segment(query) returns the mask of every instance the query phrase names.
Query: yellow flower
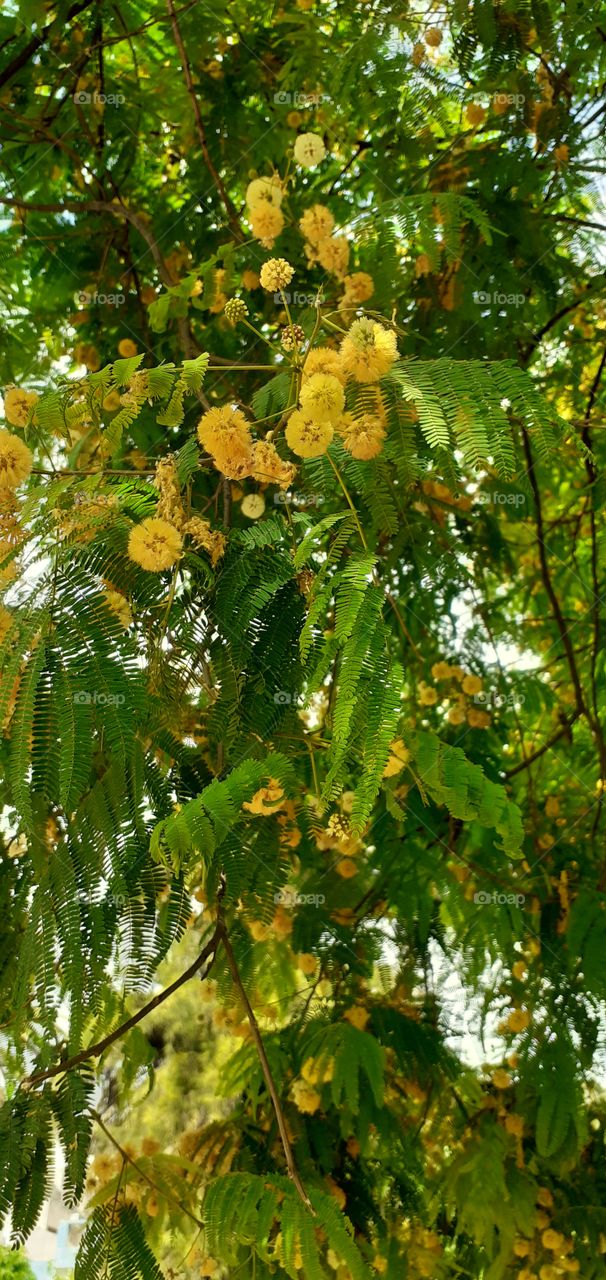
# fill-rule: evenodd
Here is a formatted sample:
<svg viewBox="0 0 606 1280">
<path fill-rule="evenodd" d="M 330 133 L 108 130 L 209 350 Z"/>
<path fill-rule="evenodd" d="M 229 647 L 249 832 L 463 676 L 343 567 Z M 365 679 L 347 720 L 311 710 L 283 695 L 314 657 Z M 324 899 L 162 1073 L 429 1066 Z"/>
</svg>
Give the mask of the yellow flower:
<svg viewBox="0 0 606 1280">
<path fill-rule="evenodd" d="M 242 286 L 248 291 L 256 290 L 260 284 L 260 277 L 254 270 L 247 269 L 242 272 Z"/>
<path fill-rule="evenodd" d="M 294 410 L 290 416 L 285 433 L 285 437 L 288 445 L 298 456 L 306 458 L 318 457 L 325 454 L 334 436 L 333 427 L 328 422 L 318 423 L 299 410 Z"/>
<path fill-rule="evenodd" d="M 465 693 L 472 695 L 482 691 L 482 679 L 478 676 L 469 674 L 465 676 L 462 682 L 462 688 Z"/>
<path fill-rule="evenodd" d="M 365 272 L 358 272 L 348 275 L 346 275 L 343 282 L 345 287 L 347 300 L 360 303 L 369 299 L 372 295 L 374 291 L 374 282 L 371 276 Z"/>
<path fill-rule="evenodd" d="M 302 1080 L 295 1080 L 291 1090 L 294 1102 L 299 1111 L 306 1114 L 313 1114 L 321 1107 L 321 1095 Z"/>
<path fill-rule="evenodd" d="M 184 523 L 183 532 L 189 534 L 195 546 L 204 549 L 209 553 L 213 567 L 225 552 L 225 537 L 221 532 L 212 530 L 209 522 L 202 517 L 192 516 Z"/>
<path fill-rule="evenodd" d="M 94 372 L 100 369 L 101 362 L 99 354 L 94 344 L 79 343 L 75 348 L 74 353 L 75 362 L 84 364 L 90 372 Z"/>
<path fill-rule="evenodd" d="M 498 1028 L 513 1033 L 521 1032 L 529 1026 L 531 1021 L 531 1014 L 529 1010 L 521 1009 L 513 1009 L 503 1024 Z"/>
<path fill-rule="evenodd" d="M 527 1257 L 531 1251 L 532 1247 L 532 1242 L 521 1238 L 516 1240 L 513 1247 L 514 1256 L 521 1258 Z"/>
<path fill-rule="evenodd" d="M 295 142 L 294 149 L 294 156 L 298 164 L 308 169 L 313 169 L 324 159 L 326 152 L 324 142 L 320 136 L 312 133 L 305 133 L 298 136 Z"/>
<path fill-rule="evenodd" d="M 491 716 L 487 711 L 475 708 L 470 708 L 467 714 L 467 720 L 470 727 L 484 729 L 489 727 L 491 723 Z"/>
<path fill-rule="evenodd" d="M 522 1137 L 524 1130 L 524 1121 L 522 1116 L 515 1114 L 509 1114 L 505 1120 L 505 1128 L 507 1132 L 517 1137 Z"/>
<path fill-rule="evenodd" d="M 258 816 L 272 814 L 282 807 L 284 800 L 284 792 L 279 780 L 270 778 L 267 787 L 260 788 L 253 796 L 250 802 L 244 802 L 242 808 Z"/>
<path fill-rule="evenodd" d="M 542 1233 L 541 1240 L 544 1247 L 549 1249 L 552 1251 L 559 1251 L 564 1243 L 564 1236 L 552 1228 L 548 1228 Z"/>
<path fill-rule="evenodd" d="M 38 400 L 38 395 L 34 392 L 28 392 L 13 386 L 7 388 L 4 394 L 4 413 L 7 420 L 12 426 L 23 427 L 27 425 L 31 410 Z"/>
<path fill-rule="evenodd" d="M 438 699 L 437 690 L 431 686 L 427 686 L 424 682 L 420 682 L 419 686 L 418 699 L 419 704 L 423 706 L 435 705 Z"/>
<path fill-rule="evenodd" d="M 345 401 L 345 394 L 342 386 L 338 379 L 330 374 L 315 373 L 311 375 L 302 385 L 300 393 L 300 406 L 305 416 L 311 419 L 314 423 L 335 422 L 343 412 Z"/>
<path fill-rule="evenodd" d="M 440 661 L 433 664 L 431 670 L 432 677 L 436 680 L 439 681 L 447 679 L 451 677 L 451 669 L 450 664 Z"/>
<path fill-rule="evenodd" d="M 311 953 L 300 953 L 296 958 L 297 967 L 306 975 L 314 974 L 318 966 L 318 959 Z M 304 1072 L 302 1069 L 302 1073 L 304 1076 Z"/>
<path fill-rule="evenodd" d="M 0 492 L 17 488 L 20 483 L 28 477 L 31 471 L 33 462 L 33 455 L 23 441 L 6 430 L 0 428 Z"/>
<path fill-rule="evenodd" d="M 286 287 L 294 277 L 294 267 L 286 260 L 282 258 L 271 258 L 262 265 L 260 273 L 260 284 L 267 292 L 274 293 Z"/>
<path fill-rule="evenodd" d="M 506 1089 L 510 1087 L 512 1083 L 512 1078 L 506 1070 L 502 1068 L 498 1068 L 492 1072 L 491 1079 L 496 1088 L 501 1089 Z"/>
<path fill-rule="evenodd" d="M 370 1016 L 369 1011 L 362 1006 L 358 1005 L 354 1005 L 347 1010 L 343 1015 L 344 1020 L 346 1020 L 357 1029 L 364 1030 L 369 1020 Z"/>
<path fill-rule="evenodd" d="M 123 594 L 110 588 L 107 588 L 104 592 L 104 598 L 109 609 L 118 619 L 125 630 L 129 628 L 133 621 L 133 617 L 129 602 Z"/>
<path fill-rule="evenodd" d="M 339 433 L 342 437 L 345 449 L 356 459 L 367 460 L 374 458 L 382 451 L 386 433 L 381 422 L 374 414 L 365 413 L 356 419 L 347 414 L 339 428 Z"/>
<path fill-rule="evenodd" d="M 536 1200 L 539 1205 L 544 1208 L 552 1208 L 554 1204 L 554 1198 L 550 1189 L 545 1187 L 539 1187 L 537 1191 Z"/>
<path fill-rule="evenodd" d="M 465 711 L 462 706 L 455 706 L 448 711 L 447 718 L 448 722 L 454 726 L 458 726 L 464 723 L 466 718 Z"/>
<path fill-rule="evenodd" d="M 345 375 L 342 367 L 339 353 L 327 346 L 320 346 L 310 351 L 306 357 L 302 372 L 304 381 L 316 373 L 330 374 L 343 383 L 345 382 Z"/>
<path fill-rule="evenodd" d="M 398 355 L 395 334 L 369 318 L 364 317 L 354 322 L 349 332 L 342 341 L 341 348 L 342 361 L 346 372 L 359 382 L 375 382 L 389 371 Z"/>
<path fill-rule="evenodd" d="M 212 456 L 218 469 L 230 479 L 240 479 L 250 474 L 253 462 L 252 453 L 252 440 L 247 420 L 241 411 L 231 406 L 224 406 L 220 408 L 212 408 L 203 414 L 198 424 L 197 433 L 201 444 Z"/>
<path fill-rule="evenodd" d="M 342 858 L 336 863 L 335 868 L 336 873 L 342 878 L 347 879 L 352 878 L 358 873 L 358 868 L 355 862 L 350 858 Z"/>
<path fill-rule="evenodd" d="M 253 446 L 252 452 L 253 458 L 253 464 L 252 477 L 262 483 L 275 483 L 282 489 L 287 489 L 292 482 L 296 474 L 296 468 L 294 464 L 283 461 L 280 457 L 275 446 L 270 441 L 258 441 Z"/>
<path fill-rule="evenodd" d="M 547 817 L 554 817 L 558 816 L 560 809 L 560 804 L 558 798 L 554 796 L 549 796 L 546 801 L 545 806 L 545 812 Z"/>
<path fill-rule="evenodd" d="M 249 519 L 258 519 L 265 512 L 265 500 L 262 495 L 253 493 L 245 496 L 242 500 L 240 507 L 242 514 Z"/>
<path fill-rule="evenodd" d="M 269 204 L 280 208 L 283 198 L 283 192 L 280 180 L 278 176 L 274 178 L 263 177 L 252 180 L 249 184 L 246 191 L 246 202 L 251 210 L 262 204 Z"/>
<path fill-rule="evenodd" d="M 436 48 L 442 43 L 443 35 L 441 29 L 434 27 L 429 27 L 426 31 L 424 37 L 425 41 L 428 46 Z"/>
<path fill-rule="evenodd" d="M 350 249 L 348 239 L 344 236 L 322 238 L 317 247 L 317 258 L 325 270 L 340 277 L 347 268 Z"/>
<path fill-rule="evenodd" d="M 284 224 L 284 217 L 279 207 L 265 201 L 255 206 L 249 213 L 249 220 L 254 237 L 260 241 L 264 248 L 272 249 L 276 238 L 282 231 Z"/>
<path fill-rule="evenodd" d="M 138 354 L 138 349 L 136 343 L 130 339 L 124 337 L 118 344 L 118 351 L 121 357 L 126 358 L 133 357 Z"/>
<path fill-rule="evenodd" d="M 477 126 L 484 122 L 487 114 L 486 109 L 478 103 L 473 102 L 468 104 L 465 110 L 465 115 L 469 124 L 473 126 Z"/>
<path fill-rule="evenodd" d="M 390 754 L 382 774 L 383 778 L 397 775 L 411 759 L 411 753 L 405 746 L 402 739 L 399 738 L 392 741 L 390 745 Z"/>
<path fill-rule="evenodd" d="M 180 534 L 172 525 L 161 519 L 147 518 L 131 530 L 128 543 L 128 556 L 145 570 L 159 572 L 173 566 L 182 555 L 182 539 Z"/>
<path fill-rule="evenodd" d="M 330 236 L 334 227 L 334 219 L 329 209 L 322 205 L 315 204 L 303 214 L 299 222 L 299 228 L 306 239 L 313 245 L 325 238 Z"/>
</svg>

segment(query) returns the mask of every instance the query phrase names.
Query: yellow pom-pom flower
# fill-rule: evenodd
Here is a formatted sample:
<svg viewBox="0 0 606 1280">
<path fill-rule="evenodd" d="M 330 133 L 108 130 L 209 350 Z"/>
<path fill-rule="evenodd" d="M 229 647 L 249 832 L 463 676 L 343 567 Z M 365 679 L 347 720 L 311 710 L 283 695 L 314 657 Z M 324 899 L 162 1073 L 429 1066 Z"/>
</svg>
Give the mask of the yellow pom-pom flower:
<svg viewBox="0 0 606 1280">
<path fill-rule="evenodd" d="M 252 439 L 246 418 L 240 410 L 231 406 L 224 406 L 210 409 L 203 415 L 198 424 L 197 434 L 201 444 L 211 455 L 217 468 L 229 479 L 241 479 L 251 474 L 253 462 Z"/>
<path fill-rule="evenodd" d="M 342 367 L 339 352 L 325 346 L 320 346 L 310 351 L 306 357 L 302 372 L 303 382 L 316 373 L 330 374 L 338 379 L 341 383 L 345 383 L 345 373 Z"/>
<path fill-rule="evenodd" d="M 365 272 L 356 272 L 352 274 L 346 275 L 343 282 L 345 287 L 347 299 L 357 303 L 361 303 L 369 299 L 372 295 L 374 291 L 374 282 L 371 276 Z"/>
<path fill-rule="evenodd" d="M 246 191 L 246 203 L 251 210 L 262 204 L 270 204 L 280 208 L 283 198 L 283 191 L 279 177 L 272 178 L 262 177 L 251 180 Z"/>
<path fill-rule="evenodd" d="M 118 344 L 118 352 L 122 358 L 128 358 L 136 356 L 138 353 L 138 349 L 136 343 L 130 339 L 124 337 Z"/>
<path fill-rule="evenodd" d="M 346 373 L 359 382 L 376 382 L 390 370 L 398 355 L 395 333 L 369 318 L 363 317 L 352 324 L 350 331 L 341 342 L 341 360 Z"/>
<path fill-rule="evenodd" d="M 312 458 L 321 456 L 326 452 L 334 436 L 334 430 L 331 424 L 327 422 L 318 422 L 312 419 L 300 410 L 294 410 L 289 419 L 285 433 L 287 443 L 294 453 L 303 458 Z"/>
<path fill-rule="evenodd" d="M 269 441 L 258 441 L 253 446 L 253 468 L 252 472 L 253 478 L 262 483 L 275 483 L 282 489 L 287 489 L 292 482 L 296 473 L 296 468 L 293 464 L 285 462 L 281 459 L 274 445 Z"/>
<path fill-rule="evenodd" d="M 305 133 L 298 136 L 295 142 L 294 149 L 294 156 L 298 164 L 307 169 L 313 169 L 323 160 L 326 154 L 325 146 L 322 138 L 318 135 L 311 133 Z"/>
<path fill-rule="evenodd" d="M 4 429 L 0 429 L 0 491 L 13 490 L 28 477 L 32 469 L 33 457 L 31 452 L 22 440 Z"/>
<path fill-rule="evenodd" d="M 317 258 L 326 271 L 341 277 L 348 266 L 350 247 L 346 236 L 335 236 L 322 239 L 317 246 Z"/>
<path fill-rule="evenodd" d="M 128 543 L 128 554 L 131 560 L 140 565 L 143 569 L 154 572 L 159 572 L 172 567 L 182 555 L 182 539 L 180 533 L 165 520 L 154 518 L 147 518 L 131 530 Z"/>
<path fill-rule="evenodd" d="M 294 267 L 286 260 L 282 258 L 271 258 L 261 266 L 260 281 L 262 287 L 268 292 L 273 293 L 285 288 L 290 282 L 294 274 Z"/>
<path fill-rule="evenodd" d="M 313 1114 L 321 1107 L 321 1095 L 303 1080 L 296 1080 L 292 1086 L 292 1096 L 296 1106 L 301 1113 L 308 1114 Z"/>
<path fill-rule="evenodd" d="M 331 236 L 334 226 L 334 218 L 329 209 L 322 205 L 315 204 L 303 214 L 299 222 L 299 227 L 306 240 L 313 245 L 317 245 L 322 240 Z"/>
<path fill-rule="evenodd" d="M 310 418 L 315 422 L 328 422 L 332 424 L 338 419 L 343 412 L 345 404 L 345 394 L 342 386 L 338 379 L 330 374 L 315 373 L 304 381 L 300 393 L 300 406 L 306 416 Z"/>
<path fill-rule="evenodd" d="M 260 241 L 264 248 L 269 249 L 273 248 L 275 240 L 282 230 L 284 225 L 284 217 L 279 207 L 265 201 L 255 206 L 250 212 L 249 220 L 254 238 Z"/>
<path fill-rule="evenodd" d="M 4 413 L 7 420 L 14 427 L 25 427 L 28 422 L 31 410 L 38 400 L 38 395 L 34 392 L 30 392 L 11 386 L 4 392 Z"/>
<path fill-rule="evenodd" d="M 346 450 L 355 458 L 361 460 L 369 460 L 375 457 L 381 452 L 386 435 L 385 430 L 380 420 L 372 414 L 364 413 L 357 420 L 350 415 L 346 415 L 339 429 Z"/>
</svg>

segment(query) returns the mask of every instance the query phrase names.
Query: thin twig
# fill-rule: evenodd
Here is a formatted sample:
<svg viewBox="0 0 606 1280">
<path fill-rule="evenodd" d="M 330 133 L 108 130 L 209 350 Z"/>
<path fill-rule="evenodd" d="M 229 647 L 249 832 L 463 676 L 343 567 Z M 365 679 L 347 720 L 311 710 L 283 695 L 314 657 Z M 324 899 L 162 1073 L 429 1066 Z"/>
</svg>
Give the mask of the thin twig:
<svg viewBox="0 0 606 1280">
<path fill-rule="evenodd" d="M 315 1217 L 315 1212 L 301 1181 L 295 1162 L 280 1099 L 277 1092 L 256 1018 L 241 979 L 232 947 L 224 927 L 220 925 L 220 934 L 232 977 L 246 1011 L 253 1039 L 256 1047 L 265 1081 L 273 1104 L 285 1156 L 288 1173 L 302 1202 Z"/>
</svg>

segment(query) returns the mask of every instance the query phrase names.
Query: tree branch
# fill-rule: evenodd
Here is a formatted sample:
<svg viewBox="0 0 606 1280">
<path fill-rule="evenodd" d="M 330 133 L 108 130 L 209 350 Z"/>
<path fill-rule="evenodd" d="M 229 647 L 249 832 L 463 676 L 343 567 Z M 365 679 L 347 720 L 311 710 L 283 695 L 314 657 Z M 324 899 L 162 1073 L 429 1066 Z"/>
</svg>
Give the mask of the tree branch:
<svg viewBox="0 0 606 1280">
<path fill-rule="evenodd" d="M 217 924 L 213 934 L 196 959 L 177 979 L 117 1028 L 101 1040 L 71 1058 L 59 1062 L 55 1066 L 29 1076 L 24 1083 L 29 1088 L 69 1071 L 94 1058 L 98 1058 L 112 1045 L 164 1002 L 191 978 L 197 974 L 207 960 L 210 960 L 202 976 L 204 980 L 214 963 L 220 940 L 225 937 L 221 924 Z"/>
<path fill-rule="evenodd" d="M 295 1162 L 280 1099 L 277 1092 L 256 1018 L 241 979 L 232 947 L 224 926 L 220 924 L 219 931 L 232 977 L 246 1011 L 252 1034 L 259 1058 L 263 1074 L 271 1099 L 276 1117 L 286 1161 L 288 1173 L 302 1201 L 310 1212 L 315 1216 L 315 1212 L 301 1181 Z"/>
<path fill-rule="evenodd" d="M 179 55 L 184 75 L 187 90 L 191 99 L 199 142 L 206 166 L 225 208 L 231 228 L 240 243 L 244 237 L 239 221 L 236 209 L 225 187 L 223 180 L 215 167 L 209 152 L 205 129 L 192 78 L 190 65 L 175 11 L 173 0 L 167 0 L 167 8 L 170 18 L 175 42 Z"/>
</svg>

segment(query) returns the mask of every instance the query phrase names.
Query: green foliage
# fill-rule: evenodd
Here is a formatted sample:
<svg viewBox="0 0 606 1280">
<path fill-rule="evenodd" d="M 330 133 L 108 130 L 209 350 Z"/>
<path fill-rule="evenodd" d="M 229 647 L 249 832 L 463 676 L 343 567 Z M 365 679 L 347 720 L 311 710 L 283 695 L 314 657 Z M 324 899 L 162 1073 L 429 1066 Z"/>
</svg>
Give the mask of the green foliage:
<svg viewBox="0 0 606 1280">
<path fill-rule="evenodd" d="M 599 187 L 604 167 L 604 31 L 592 6 L 455 1 L 431 12 L 395 4 L 220 1 L 198 6 L 8 3 L 0 12 L 0 235 L 3 426 L 0 442 L 0 1030 L 0 1214 L 19 1247 L 39 1220 L 59 1143 L 66 1201 L 87 1215 L 76 1280 L 350 1278 L 514 1280 L 606 1277 L 606 1174 L 603 1063 L 606 721 L 604 682 L 604 230 Z M 346 416 L 315 404 L 311 446 L 288 428 L 313 364 L 343 380 Z M 345 368 L 340 347 L 361 315 L 380 324 L 381 369 Z M 262 269 L 273 256 L 293 268 L 282 293 L 260 285 Z M 249 183 L 272 178 L 276 209 L 255 205 Z M 300 164 L 303 134 L 317 137 L 318 164 Z M 25 1274 L 17 1253 L 0 1257 L 0 1275 Z M 327 235 L 303 234 L 313 205 Z"/>
</svg>

